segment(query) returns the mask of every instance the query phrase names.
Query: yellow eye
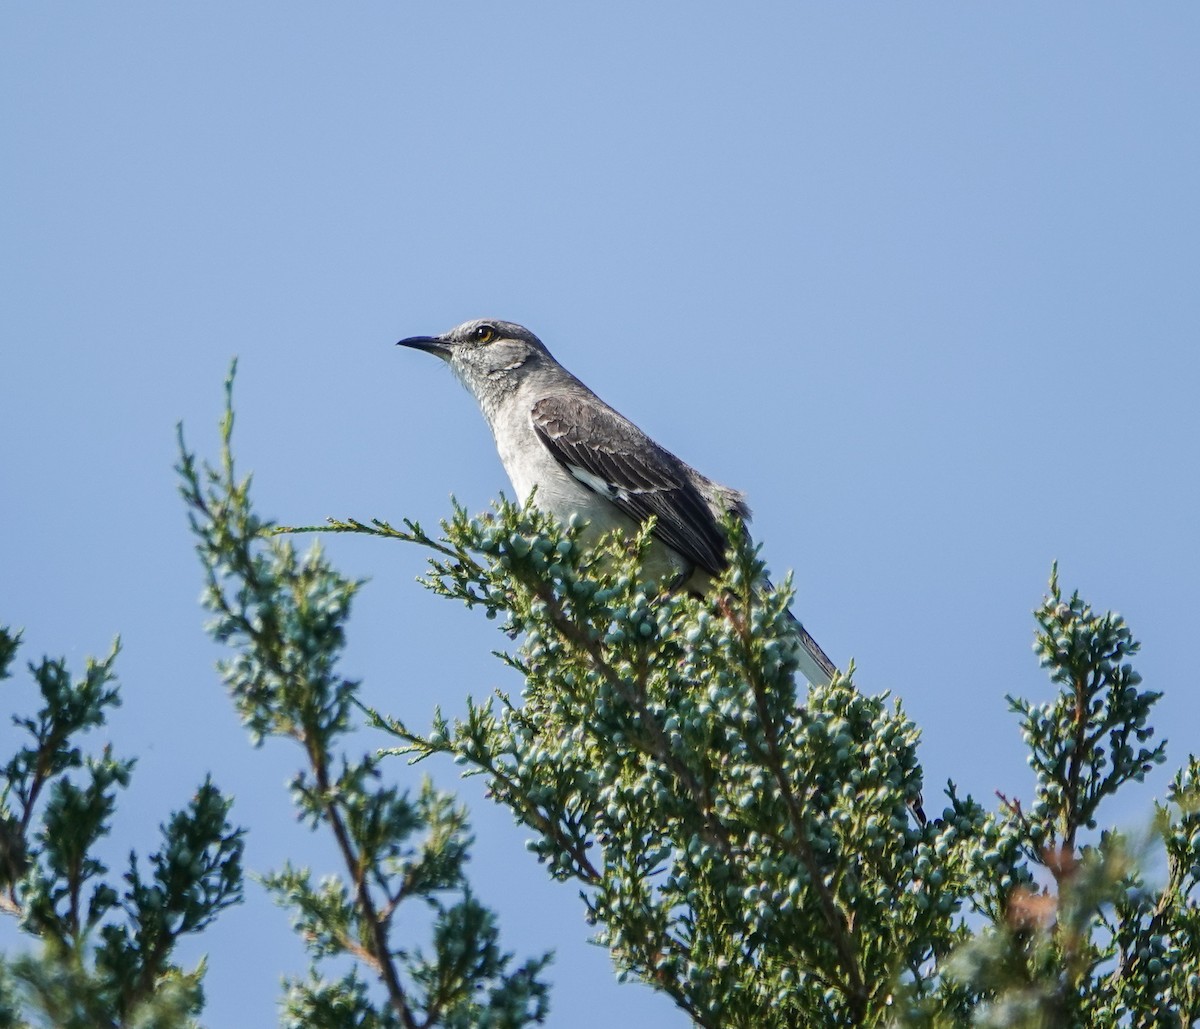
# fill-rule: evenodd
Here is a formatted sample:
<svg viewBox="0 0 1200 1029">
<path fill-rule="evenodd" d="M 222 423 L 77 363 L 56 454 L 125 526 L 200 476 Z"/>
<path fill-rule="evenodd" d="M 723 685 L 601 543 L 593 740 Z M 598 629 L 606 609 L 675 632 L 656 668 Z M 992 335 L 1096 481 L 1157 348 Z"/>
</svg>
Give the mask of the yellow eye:
<svg viewBox="0 0 1200 1029">
<path fill-rule="evenodd" d="M 492 341 L 496 335 L 496 331 L 494 327 L 490 325 L 480 325 L 474 331 L 473 336 L 475 340 L 480 343 L 487 343 Z"/>
</svg>

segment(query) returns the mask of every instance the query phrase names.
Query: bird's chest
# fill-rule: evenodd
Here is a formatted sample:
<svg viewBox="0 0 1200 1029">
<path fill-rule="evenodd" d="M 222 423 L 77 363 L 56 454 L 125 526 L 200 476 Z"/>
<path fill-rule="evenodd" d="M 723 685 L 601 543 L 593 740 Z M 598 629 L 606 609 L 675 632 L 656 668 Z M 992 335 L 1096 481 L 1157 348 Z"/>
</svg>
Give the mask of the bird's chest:
<svg viewBox="0 0 1200 1029">
<path fill-rule="evenodd" d="M 598 498 L 559 464 L 537 434 L 526 416 L 520 424 L 493 428 L 498 453 L 514 489 L 516 502 L 525 503 L 536 488 L 536 503 L 539 508 L 553 514 L 561 521 L 567 521 L 573 513 L 593 519 Z"/>
<path fill-rule="evenodd" d="M 500 459 L 513 486 L 517 503 L 525 503 L 536 488 L 535 504 L 565 523 L 575 513 L 593 522 L 603 531 L 618 524 L 632 526 L 632 522 L 563 467 L 545 445 L 533 426 L 526 405 L 509 405 L 492 413 L 489 419 Z"/>
</svg>

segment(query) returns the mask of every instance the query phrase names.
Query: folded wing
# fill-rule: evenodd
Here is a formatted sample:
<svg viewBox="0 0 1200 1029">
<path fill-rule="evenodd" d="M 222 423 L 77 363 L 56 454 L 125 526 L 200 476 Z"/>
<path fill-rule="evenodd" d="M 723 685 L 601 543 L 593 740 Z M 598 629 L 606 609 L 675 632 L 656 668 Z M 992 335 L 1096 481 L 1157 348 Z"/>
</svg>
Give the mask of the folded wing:
<svg viewBox="0 0 1200 1029">
<path fill-rule="evenodd" d="M 535 404 L 530 414 L 536 433 L 558 462 L 583 485 L 608 499 L 615 507 L 640 524 L 655 516 L 654 536 L 697 567 L 715 576 L 726 567 L 726 537 L 707 500 L 690 480 L 686 466 L 611 408 L 568 395 L 546 397 Z"/>
</svg>

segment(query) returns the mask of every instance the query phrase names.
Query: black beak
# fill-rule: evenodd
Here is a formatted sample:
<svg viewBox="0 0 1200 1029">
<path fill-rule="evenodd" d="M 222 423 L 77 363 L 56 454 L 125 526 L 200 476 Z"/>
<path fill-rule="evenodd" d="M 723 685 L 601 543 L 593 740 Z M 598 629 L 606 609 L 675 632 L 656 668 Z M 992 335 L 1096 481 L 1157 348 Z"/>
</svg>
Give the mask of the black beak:
<svg viewBox="0 0 1200 1029">
<path fill-rule="evenodd" d="M 446 360 L 450 358 L 450 346 L 445 340 L 439 337 L 423 336 L 415 336 L 400 340 L 397 345 L 409 347 L 427 352 Z"/>
</svg>

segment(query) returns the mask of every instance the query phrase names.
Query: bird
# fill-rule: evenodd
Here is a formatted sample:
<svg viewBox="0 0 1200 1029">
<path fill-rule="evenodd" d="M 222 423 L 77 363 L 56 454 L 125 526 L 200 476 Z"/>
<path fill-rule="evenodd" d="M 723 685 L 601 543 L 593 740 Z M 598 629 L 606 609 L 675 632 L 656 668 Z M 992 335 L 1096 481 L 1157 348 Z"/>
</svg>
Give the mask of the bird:
<svg viewBox="0 0 1200 1029">
<path fill-rule="evenodd" d="M 576 514 L 587 523 L 582 538 L 592 541 L 613 530 L 631 534 L 653 517 L 652 544 L 642 570 L 649 579 L 669 580 L 672 585 L 703 596 L 728 565 L 727 538 L 721 522 L 730 513 L 745 526 L 751 515 L 743 493 L 707 478 L 647 435 L 566 370 L 532 331 L 514 322 L 477 318 L 437 336 L 409 336 L 396 344 L 432 354 L 446 362 L 477 402 L 493 434 L 500 459 L 520 501 L 529 501 L 565 524 Z M 800 672 L 814 686 L 828 685 L 836 673 L 835 665 L 793 615 Z"/>
</svg>

